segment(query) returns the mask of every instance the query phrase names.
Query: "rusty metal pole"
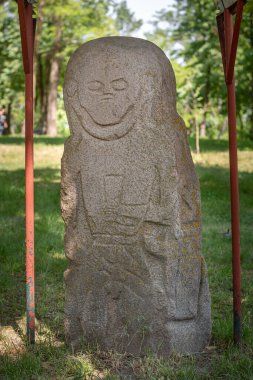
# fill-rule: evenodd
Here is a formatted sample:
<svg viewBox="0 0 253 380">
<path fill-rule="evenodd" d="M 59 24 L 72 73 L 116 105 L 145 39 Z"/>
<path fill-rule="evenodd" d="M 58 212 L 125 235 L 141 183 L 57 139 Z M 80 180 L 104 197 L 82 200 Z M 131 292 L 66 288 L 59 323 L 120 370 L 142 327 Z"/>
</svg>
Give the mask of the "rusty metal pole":
<svg viewBox="0 0 253 380">
<path fill-rule="evenodd" d="M 241 280 L 240 257 L 240 226 L 239 203 L 238 167 L 236 125 L 236 105 L 235 86 L 234 73 L 229 81 L 226 77 L 227 95 L 228 121 L 229 133 L 229 149 L 230 171 L 230 185 L 231 207 L 232 242 L 232 260 L 233 282 L 233 301 L 234 323 L 234 342 L 239 346 L 241 342 L 241 320 L 242 316 L 241 305 Z M 224 14 L 225 49 L 226 58 L 226 62 L 230 61 L 233 36 L 233 24 L 232 15 L 228 9 L 225 9 Z M 226 75 L 228 72 L 229 66 L 228 65 Z"/>
<path fill-rule="evenodd" d="M 33 73 L 25 74 L 25 81 L 26 89 L 25 94 L 26 98 L 25 125 L 26 132 L 25 137 L 25 155 L 26 177 L 26 291 L 27 313 L 27 336 L 31 344 L 35 342 L 35 289 L 34 266 L 34 182 L 33 159 Z"/>
<path fill-rule="evenodd" d="M 26 198 L 26 301 L 27 323 L 27 338 L 30 343 L 35 343 L 35 289 L 34 266 L 34 173 L 33 150 L 33 59 L 34 37 L 35 25 L 32 16 L 32 5 L 27 3 L 26 0 L 18 0 L 18 4 L 20 27 L 23 59 L 25 78 L 25 176 Z"/>
<path fill-rule="evenodd" d="M 239 0 L 237 1 L 231 0 L 226 3 L 221 2 L 223 8 L 217 18 L 217 23 L 219 35 L 225 79 L 227 90 L 228 128 L 229 126 L 229 150 L 230 172 L 230 186 L 231 208 L 232 243 L 232 262 L 233 284 L 233 303 L 234 325 L 234 343 L 240 346 L 241 342 L 241 322 L 242 318 L 241 297 L 241 277 L 240 254 L 240 226 L 239 203 L 238 167 L 237 148 L 236 125 L 236 104 L 235 85 L 234 72 L 235 62 L 243 10 L 246 0 Z M 233 14 L 236 14 L 234 29 L 233 27 Z"/>
</svg>

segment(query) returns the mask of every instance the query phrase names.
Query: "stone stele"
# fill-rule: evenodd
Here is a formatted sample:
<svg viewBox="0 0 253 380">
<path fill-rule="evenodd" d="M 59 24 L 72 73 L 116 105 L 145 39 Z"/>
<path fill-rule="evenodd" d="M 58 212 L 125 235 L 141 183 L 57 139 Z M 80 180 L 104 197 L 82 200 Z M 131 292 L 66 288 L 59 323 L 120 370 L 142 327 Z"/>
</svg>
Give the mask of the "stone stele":
<svg viewBox="0 0 253 380">
<path fill-rule="evenodd" d="M 65 313 L 65 328 L 67 341 L 75 348 L 83 341 L 99 344 L 102 349 L 141 355 L 149 352 L 166 357 L 173 352 L 196 352 L 204 348 L 209 342 L 211 330 L 210 303 L 206 267 L 201 251 L 200 190 L 187 141 L 185 125 L 176 110 L 176 86 L 172 66 L 163 52 L 154 44 L 145 40 L 127 37 L 105 37 L 88 42 L 79 47 L 70 59 L 65 76 L 64 99 L 71 135 L 66 142 L 62 162 L 61 206 L 65 227 L 65 251 L 69 264 L 65 274 L 66 290 Z"/>
</svg>

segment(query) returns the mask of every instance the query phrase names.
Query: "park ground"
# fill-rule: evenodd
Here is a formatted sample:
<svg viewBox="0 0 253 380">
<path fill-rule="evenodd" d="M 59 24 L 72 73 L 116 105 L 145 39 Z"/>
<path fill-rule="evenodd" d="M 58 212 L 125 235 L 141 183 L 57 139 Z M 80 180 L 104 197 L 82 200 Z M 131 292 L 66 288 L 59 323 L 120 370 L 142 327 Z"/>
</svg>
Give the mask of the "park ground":
<svg viewBox="0 0 253 380">
<path fill-rule="evenodd" d="M 239 170 L 241 225 L 242 294 L 243 316 L 243 344 L 240 350 L 233 346 L 231 251 L 229 185 L 228 142 L 224 141 L 201 140 L 201 155 L 193 154 L 201 186 L 203 225 L 203 253 L 207 261 L 212 304 L 212 317 L 213 323 L 212 340 L 204 352 L 191 355 L 174 355 L 168 360 L 159 359 L 149 355 L 143 358 L 120 355 L 114 352 L 106 353 L 95 347 L 84 346 L 75 356 L 64 343 L 63 320 L 64 289 L 63 274 L 67 264 L 63 249 L 63 239 L 64 227 L 60 212 L 60 161 L 63 151 L 63 138 L 35 137 L 35 240 L 36 264 L 36 345 L 30 347 L 25 340 L 25 233 L 24 140 L 20 137 L 4 137 L 0 138 L 0 272 L 0 313 L 1 328 L 0 341 L 0 379 L 58 380 L 63 379 L 140 379 L 144 380 L 201 379 L 225 379 L 234 380 L 253 379 L 253 143 L 239 141 Z M 192 149 L 195 143 L 191 140 Z"/>
</svg>

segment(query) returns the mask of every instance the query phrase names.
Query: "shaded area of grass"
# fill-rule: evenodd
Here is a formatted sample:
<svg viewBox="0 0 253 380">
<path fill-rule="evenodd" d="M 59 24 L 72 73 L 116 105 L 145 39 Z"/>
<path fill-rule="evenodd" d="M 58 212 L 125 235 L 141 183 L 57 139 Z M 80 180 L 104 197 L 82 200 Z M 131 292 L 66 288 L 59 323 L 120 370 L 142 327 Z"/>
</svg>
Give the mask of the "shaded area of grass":
<svg viewBox="0 0 253 380">
<path fill-rule="evenodd" d="M 61 293 L 59 299 L 62 300 L 63 292 L 62 276 L 66 265 L 65 258 L 63 252 L 63 224 L 60 213 L 59 193 L 60 189 L 59 180 L 59 171 L 50 169 L 35 170 L 35 249 L 36 271 L 37 316 L 42 315 L 46 318 L 50 303 L 56 301 L 50 296 L 55 292 L 56 299 L 60 287 Z M 0 189 L 1 204 L 0 208 L 1 220 L 0 226 L 1 234 L 0 256 L 4 271 L 0 278 L 0 284 L 2 291 L 0 300 L 0 304 L 5 311 L 1 318 L 1 324 L 9 323 L 14 319 L 11 311 L 15 310 L 15 318 L 21 317 L 24 311 L 25 297 L 24 277 L 25 269 L 25 233 L 24 170 L 18 170 L 16 171 L 0 171 L 0 180 L 2 185 Z M 63 305 L 58 302 L 57 305 L 58 309 L 62 309 Z"/>
<path fill-rule="evenodd" d="M 223 140 L 223 139 L 219 140 L 215 140 L 203 138 L 201 139 L 200 140 L 200 149 L 201 153 L 215 151 L 219 152 L 226 151 L 228 150 L 229 146 L 229 144 L 227 140 Z M 246 139 L 244 140 L 242 139 L 237 141 L 237 145 L 239 150 L 252 150 L 253 148 L 253 141 Z M 189 136 L 188 141 L 193 152 L 196 150 L 196 141 L 194 137 L 190 137 Z"/>
<path fill-rule="evenodd" d="M 200 146 L 201 152 L 218 151 L 216 152 L 227 151 L 228 149 L 228 141 L 223 139 L 219 140 L 214 140 L 203 138 L 200 141 Z M 34 144 L 55 145 L 62 145 L 66 139 L 65 137 L 51 137 L 34 135 Z M 9 145 L 20 145 L 24 144 L 25 140 L 23 136 L 19 136 L 15 135 L 16 136 L 0 136 L 0 144 Z M 237 144 L 239 150 L 248 150 L 246 149 L 253 150 L 253 141 L 247 139 L 244 140 L 238 140 Z M 196 145 L 194 137 L 189 137 L 188 140 L 191 147 L 192 151 L 195 151 Z"/>
<path fill-rule="evenodd" d="M 62 145 L 66 139 L 65 137 L 54 137 L 40 136 L 36 136 L 35 134 L 34 139 L 34 144 L 56 145 Z M 25 138 L 22 136 L 1 136 L 0 139 L 0 144 L 9 145 L 21 145 L 25 144 Z"/>
<path fill-rule="evenodd" d="M 197 170 L 200 180 L 201 186 L 203 233 L 203 253 L 206 258 L 208 266 L 209 280 L 212 298 L 213 332 L 213 338 L 215 342 L 223 341 L 229 344 L 233 331 L 232 300 L 233 294 L 231 264 L 231 243 L 230 210 L 229 183 L 229 175 L 228 170 L 215 167 L 209 167 L 207 171 L 205 167 L 198 165 Z M 241 248 L 242 282 L 243 320 L 243 341 L 249 345 L 253 346 L 253 335 L 251 329 L 253 322 L 252 308 L 253 304 L 251 295 L 253 291 L 253 283 L 252 279 L 253 271 L 253 236 L 252 232 L 253 212 L 253 198 L 251 195 L 253 192 L 253 175 L 249 173 L 240 172 L 240 200 L 241 222 Z"/>
<path fill-rule="evenodd" d="M 15 160 L 12 167 L 8 166 L 8 156 L 15 155 L 15 147 L 10 136 L 10 149 L 1 165 L 0 176 L 0 258 L 1 262 L 0 273 L 0 317 L 3 328 L 11 327 L 20 340 L 19 344 L 8 343 L 6 337 L 2 336 L 0 343 L 6 347 L 0 359 L 0 379 L 132 379 L 252 379 L 253 369 L 253 316 L 252 299 L 253 283 L 252 279 L 253 239 L 252 229 L 253 213 L 253 172 L 244 171 L 244 161 L 240 175 L 241 239 L 242 256 L 243 336 L 244 344 L 241 351 L 232 346 L 232 287 L 231 264 L 231 240 L 230 233 L 226 233 L 230 226 L 229 172 L 221 158 L 220 166 L 204 165 L 200 160 L 197 169 L 201 185 L 203 224 L 203 253 L 207 260 L 212 301 L 213 337 L 210 347 L 203 353 L 190 356 L 175 355 L 168 360 L 162 360 L 149 355 L 145 358 L 137 358 L 111 353 L 101 352 L 98 347 L 90 347 L 85 343 L 83 349 L 74 355 L 64 342 L 63 327 L 64 316 L 63 312 L 64 294 L 63 273 L 66 267 L 66 261 L 63 250 L 63 236 L 64 228 L 60 213 L 59 194 L 60 186 L 59 155 L 54 162 L 41 161 L 35 171 L 35 233 L 37 345 L 27 346 L 20 321 L 25 321 L 25 212 L 24 189 L 24 170 L 15 168 Z M 37 149 L 42 158 L 46 156 L 50 147 L 54 147 L 54 138 L 48 144 L 44 137 L 39 137 Z M 216 151 L 218 156 L 223 149 L 218 149 L 216 143 L 206 141 L 206 153 Z"/>
</svg>

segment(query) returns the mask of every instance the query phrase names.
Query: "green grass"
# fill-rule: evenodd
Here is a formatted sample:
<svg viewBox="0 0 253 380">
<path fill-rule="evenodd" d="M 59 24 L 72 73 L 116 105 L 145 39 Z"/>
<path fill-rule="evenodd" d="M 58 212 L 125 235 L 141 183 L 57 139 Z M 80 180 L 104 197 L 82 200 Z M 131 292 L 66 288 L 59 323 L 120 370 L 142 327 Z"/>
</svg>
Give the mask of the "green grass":
<svg viewBox="0 0 253 380">
<path fill-rule="evenodd" d="M 59 193 L 60 189 L 60 160 L 63 150 L 63 138 L 55 138 L 35 137 L 35 241 L 36 263 L 36 306 L 37 342 L 35 346 L 28 346 L 25 337 L 25 217 L 24 182 L 24 139 L 20 137 L 1 137 L 0 142 L 0 272 L 0 318 L 1 322 L 0 339 L 0 379 L 103 379 L 141 379 L 146 380 L 187 379 L 253 379 L 253 223 L 253 145 L 248 142 L 239 142 L 239 166 L 241 226 L 243 324 L 243 346 L 241 350 L 234 347 L 233 341 L 231 254 L 231 238 L 223 235 L 230 227 L 229 176 L 227 141 L 217 141 L 205 140 L 201 141 L 201 155 L 193 154 L 201 184 L 203 224 L 203 253 L 207 261 L 212 302 L 213 335 L 210 345 L 204 352 L 193 355 L 175 355 L 168 360 L 157 359 L 150 355 L 145 358 L 130 357 L 111 352 L 107 353 L 100 351 L 99 347 L 90 347 L 86 344 L 75 356 L 64 343 L 63 324 L 63 315 L 64 292 L 63 275 L 66 265 L 63 249 L 63 238 L 64 228 L 60 213 Z M 194 140 L 190 140 L 190 144 L 194 149 Z"/>
</svg>

